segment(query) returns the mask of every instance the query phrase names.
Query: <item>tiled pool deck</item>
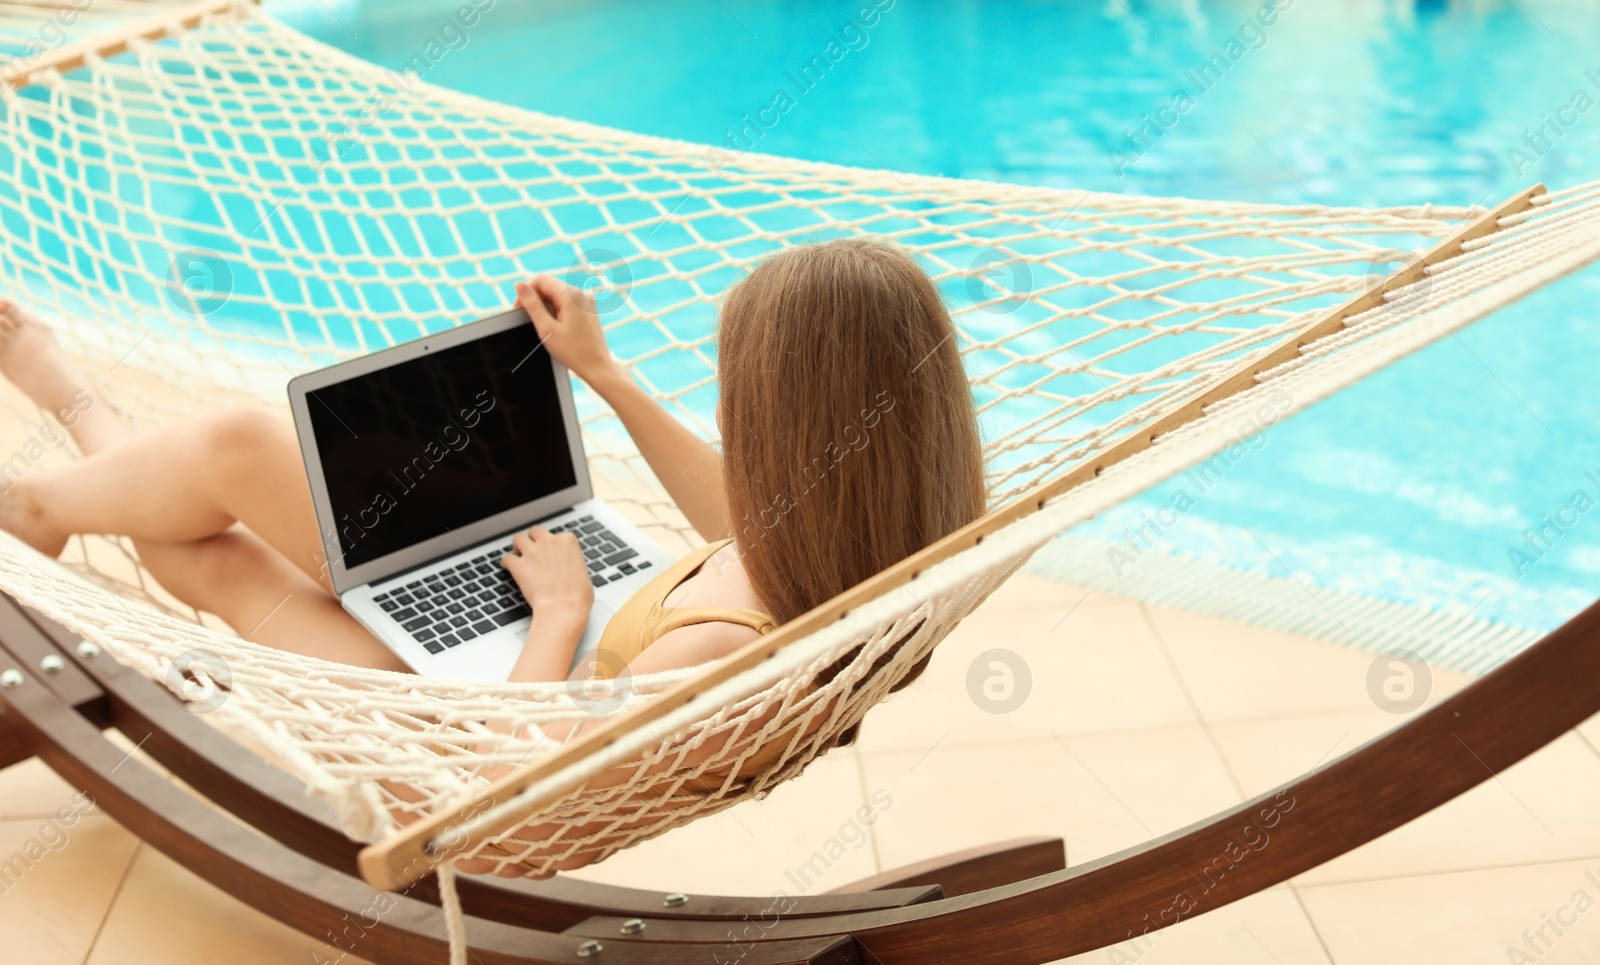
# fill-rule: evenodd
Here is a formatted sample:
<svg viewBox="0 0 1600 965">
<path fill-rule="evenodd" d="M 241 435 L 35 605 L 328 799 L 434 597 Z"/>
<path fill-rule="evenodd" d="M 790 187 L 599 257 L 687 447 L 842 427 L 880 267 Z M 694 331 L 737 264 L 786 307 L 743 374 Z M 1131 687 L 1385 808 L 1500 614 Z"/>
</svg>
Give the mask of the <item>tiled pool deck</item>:
<svg viewBox="0 0 1600 965">
<path fill-rule="evenodd" d="M 1278 784 L 1400 722 L 1368 696 L 1369 653 L 1091 592 L 1025 573 L 1014 577 L 944 643 L 925 678 L 872 713 L 857 747 L 833 753 L 762 802 L 747 804 L 645 844 L 582 873 L 596 880 L 672 890 L 756 894 L 827 889 L 938 853 L 1032 833 L 1063 836 L 1071 863 L 1084 862 L 1178 828 Z M 1071 961 L 1185 965 L 1280 965 L 1537 961 L 1544 965 L 1600 962 L 1600 916 L 1588 915 L 1600 893 L 1600 726 L 1600 717 L 1446 806 L 1368 845 L 1273 889 L 1162 933 L 1146 945 L 1093 952 Z M 90 811 L 61 846 L 0 895 L 1 959 L 32 965 L 175 965 L 333 962 L 340 954 L 215 890 L 99 813 Z M 22 849 L 76 792 L 36 760 L 0 772 L 0 856 Z M 1000 646 L 1021 658 L 1032 686 L 1025 702 L 1007 714 L 990 713 L 968 692 L 968 670 L 980 655 Z M 1469 682 L 1465 675 L 1435 670 L 1430 703 Z M 871 828 L 855 823 L 863 803 L 876 813 Z"/>
</svg>

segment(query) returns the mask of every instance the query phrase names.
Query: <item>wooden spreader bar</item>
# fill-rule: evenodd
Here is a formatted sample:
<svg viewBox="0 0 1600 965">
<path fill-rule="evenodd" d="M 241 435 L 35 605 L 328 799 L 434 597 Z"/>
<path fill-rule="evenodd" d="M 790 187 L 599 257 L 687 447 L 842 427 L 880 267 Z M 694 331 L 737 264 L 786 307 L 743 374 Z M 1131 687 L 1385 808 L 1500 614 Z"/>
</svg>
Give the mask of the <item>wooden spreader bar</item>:
<svg viewBox="0 0 1600 965">
<path fill-rule="evenodd" d="M 156 1 L 146 5 L 159 12 L 130 21 L 113 29 L 67 44 L 17 68 L 7 63 L 0 63 L 0 85 L 19 89 L 37 83 L 37 75 L 48 70 L 65 72 L 82 67 L 91 56 L 107 57 L 125 52 L 131 43 L 140 40 L 158 40 L 195 27 L 208 15 L 224 12 L 246 4 L 257 4 L 260 0 L 199 0 L 193 3 L 166 6 Z M 41 11 L 51 6 L 40 4 Z"/>
</svg>

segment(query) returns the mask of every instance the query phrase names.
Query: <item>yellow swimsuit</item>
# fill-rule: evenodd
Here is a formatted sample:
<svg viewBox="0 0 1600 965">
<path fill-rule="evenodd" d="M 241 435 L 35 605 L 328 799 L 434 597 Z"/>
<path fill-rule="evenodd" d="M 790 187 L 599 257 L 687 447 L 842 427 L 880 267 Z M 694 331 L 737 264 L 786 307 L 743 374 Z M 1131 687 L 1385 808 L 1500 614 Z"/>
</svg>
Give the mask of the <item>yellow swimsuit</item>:
<svg viewBox="0 0 1600 965">
<path fill-rule="evenodd" d="M 734 541 L 728 539 L 708 544 L 694 551 L 655 577 L 616 611 L 600 637 L 596 673 L 614 676 L 663 635 L 682 627 L 714 622 L 725 622 L 749 627 L 764 636 L 778 625 L 771 615 L 754 609 L 675 606 L 663 606 L 664 601 L 687 580 L 697 574 L 713 555 Z M 748 779 L 777 760 L 788 747 L 792 734 L 787 727 L 748 758 L 739 769 L 739 778 Z M 709 792 L 720 786 L 728 770 L 725 766 L 687 783 L 692 789 Z"/>
<path fill-rule="evenodd" d="M 607 666 L 597 669 L 600 673 L 614 675 L 630 664 L 648 647 L 663 635 L 683 627 L 713 622 L 726 622 L 749 627 L 764 635 L 776 627 L 776 621 L 768 614 L 754 609 L 675 606 L 663 606 L 664 601 L 687 580 L 699 572 L 711 556 L 734 541 L 728 539 L 708 544 L 694 551 L 656 576 L 616 611 L 603 632 L 598 647 L 602 658 L 596 662 Z"/>
</svg>

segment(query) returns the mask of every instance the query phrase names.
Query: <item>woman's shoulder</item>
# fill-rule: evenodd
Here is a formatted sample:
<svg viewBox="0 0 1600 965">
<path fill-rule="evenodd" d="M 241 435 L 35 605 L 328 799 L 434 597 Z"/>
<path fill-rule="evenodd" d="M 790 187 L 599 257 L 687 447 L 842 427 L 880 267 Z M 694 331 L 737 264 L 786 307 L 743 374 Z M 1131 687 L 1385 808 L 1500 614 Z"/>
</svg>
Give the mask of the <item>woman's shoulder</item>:
<svg viewBox="0 0 1600 965">
<path fill-rule="evenodd" d="M 691 622 L 682 623 L 653 640 L 630 665 L 636 674 L 696 665 L 729 655 L 763 635 L 758 627 L 765 615 L 738 557 L 736 546 L 730 543 L 711 554 L 697 571 L 668 593 L 660 607 L 671 616 L 696 618 Z"/>
<path fill-rule="evenodd" d="M 698 665 L 728 656 L 763 636 L 755 628 L 729 621 L 710 621 L 675 628 L 663 634 L 642 651 L 629 666 L 634 674 L 649 673 Z"/>
<path fill-rule="evenodd" d="M 730 542 L 711 553 L 695 571 L 667 593 L 660 605 L 665 609 L 685 608 L 689 609 L 704 608 L 760 610 L 761 605 L 740 561 L 736 545 Z"/>
</svg>

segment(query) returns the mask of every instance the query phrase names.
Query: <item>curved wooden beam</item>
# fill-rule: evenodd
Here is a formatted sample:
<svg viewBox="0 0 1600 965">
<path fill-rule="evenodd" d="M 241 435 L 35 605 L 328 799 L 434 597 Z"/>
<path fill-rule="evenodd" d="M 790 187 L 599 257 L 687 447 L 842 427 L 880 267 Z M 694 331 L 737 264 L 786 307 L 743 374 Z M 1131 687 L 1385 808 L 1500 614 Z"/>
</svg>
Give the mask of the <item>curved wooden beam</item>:
<svg viewBox="0 0 1600 965">
<path fill-rule="evenodd" d="M 344 874 L 355 875 L 356 857 L 363 844 L 349 837 L 332 812 L 309 795 L 303 785 L 288 772 L 253 753 L 187 710 L 168 692 L 106 655 L 85 656 L 77 652 L 77 636 L 55 621 L 0 594 L 0 646 L 18 656 L 24 666 L 36 666 L 45 652 L 61 657 L 77 691 L 97 687 L 93 724 L 116 727 L 150 756 L 218 806 L 291 849 Z M 558 876 L 544 881 L 461 876 L 457 883 L 465 912 L 485 919 L 558 933 L 597 914 L 627 918 L 651 916 L 700 920 L 743 920 L 771 915 L 771 898 L 693 894 L 681 905 L 667 905 L 665 892 L 620 887 Z M 873 893 L 799 898 L 790 916 L 829 915 L 896 907 L 943 896 L 938 887 L 919 884 Z M 430 876 L 405 892 L 408 897 L 438 905 L 437 880 Z"/>
<path fill-rule="evenodd" d="M 448 945 L 440 909 L 408 897 L 375 891 L 356 878 L 338 874 L 240 824 L 134 759 L 53 693 L 32 670 L 23 669 L 21 684 L 0 690 L 0 706 L 8 731 L 22 735 L 49 767 L 92 797 L 96 808 L 221 890 L 319 941 L 385 965 L 437 965 L 448 960 Z M 724 924 L 721 934 L 708 943 L 678 945 L 665 949 L 622 942 L 604 942 L 604 962 L 614 965 L 702 965 L 718 960 L 753 965 L 863 965 L 853 942 L 840 936 L 752 945 Z M 584 939 L 469 918 L 466 932 L 472 943 L 471 960 L 482 965 L 588 965 L 597 959 L 580 951 Z"/>
<path fill-rule="evenodd" d="M 1472 788 L 1600 711 L 1600 603 L 1498 669 L 1429 711 L 1305 776 L 1204 822 L 1083 866 L 963 895 L 906 907 L 808 918 L 761 916 L 730 933 L 730 923 L 655 915 L 626 930 L 617 916 L 595 915 L 554 936 L 477 919 L 469 926 L 483 965 L 525 965 L 575 961 L 574 942 L 592 936 L 604 942 L 608 961 L 673 965 L 712 961 L 733 943 L 740 961 L 750 963 L 855 962 L 853 948 L 876 965 L 991 965 L 1046 962 L 1126 940 L 1246 897 L 1365 843 Z M 26 683 L 0 692 L 7 739 L 23 739 L 53 767 L 136 833 L 222 889 L 314 937 L 326 937 L 372 906 L 379 893 L 260 836 L 132 761 L 35 675 L 25 671 Z M 443 946 L 438 910 L 408 897 L 391 897 L 397 910 L 371 932 L 359 954 L 396 965 L 437 961 Z M 16 609 L 0 608 L 0 639 L 21 615 Z"/>
<path fill-rule="evenodd" d="M 1257 893 L 1383 835 L 1492 778 L 1600 711 L 1600 604 L 1595 604 L 1533 646 L 1455 695 L 1391 731 L 1289 783 L 1209 819 L 1137 847 L 1045 877 L 898 910 L 775 923 L 762 931 L 761 940 L 789 940 L 833 934 L 851 934 L 876 965 L 1010 965 L 1048 962 L 1123 942 Z M 680 940 L 704 940 L 696 925 L 684 922 L 650 921 L 641 935 L 663 949 Z M 598 918 L 569 931 L 574 935 L 616 935 L 616 921 Z"/>
</svg>

